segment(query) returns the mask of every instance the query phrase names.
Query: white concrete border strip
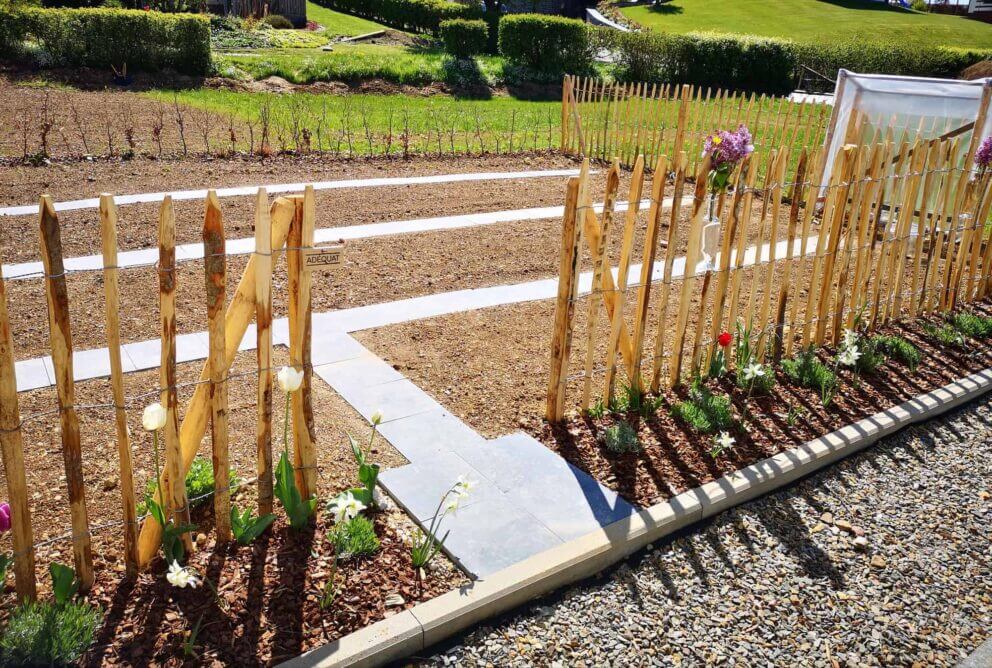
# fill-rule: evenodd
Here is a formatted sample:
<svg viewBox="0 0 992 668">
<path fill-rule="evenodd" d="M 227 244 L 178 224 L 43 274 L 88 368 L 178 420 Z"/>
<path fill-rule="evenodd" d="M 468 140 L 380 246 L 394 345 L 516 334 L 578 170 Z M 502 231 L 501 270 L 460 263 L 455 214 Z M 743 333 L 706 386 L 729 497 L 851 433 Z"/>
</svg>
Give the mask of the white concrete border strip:
<svg viewBox="0 0 992 668">
<path fill-rule="evenodd" d="M 684 527 L 782 487 L 869 446 L 881 438 L 913 424 L 933 418 L 992 390 L 992 368 L 988 368 L 916 397 L 891 408 L 643 510 L 632 516 L 536 555 L 466 587 L 451 591 L 282 664 L 289 668 L 309 666 L 377 666 L 415 654 L 483 620 L 502 614 L 532 599 L 592 575 Z"/>
<path fill-rule="evenodd" d="M 488 172 L 400 177 L 387 177 L 316 182 L 306 182 L 228 187 L 215 189 L 219 198 L 254 195 L 260 187 L 265 187 L 270 195 L 298 192 L 302 193 L 306 185 L 313 185 L 315 190 L 323 190 L 411 185 L 422 185 L 463 182 L 575 176 L 579 174 L 579 169 L 559 169 L 510 172 Z M 199 200 L 205 199 L 209 189 L 195 189 L 123 195 L 115 195 L 114 200 L 118 207 L 133 204 L 161 202 L 165 195 L 171 195 L 174 201 Z M 55 203 L 55 212 L 99 208 L 99 198 L 90 198 Z M 38 204 L 31 204 L 0 208 L 0 216 L 12 216 L 35 215 L 38 211 Z"/>
</svg>

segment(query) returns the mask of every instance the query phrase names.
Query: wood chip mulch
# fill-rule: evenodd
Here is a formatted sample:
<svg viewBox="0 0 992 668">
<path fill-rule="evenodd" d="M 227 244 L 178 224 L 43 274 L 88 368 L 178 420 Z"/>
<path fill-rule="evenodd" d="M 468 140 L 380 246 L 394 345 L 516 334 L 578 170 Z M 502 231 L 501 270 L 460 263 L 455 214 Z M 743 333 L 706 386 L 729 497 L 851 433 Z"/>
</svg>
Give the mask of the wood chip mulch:
<svg viewBox="0 0 992 668">
<path fill-rule="evenodd" d="M 939 323 L 936 317 L 887 326 L 878 332 L 901 335 L 919 348 L 924 357 L 915 372 L 891 358 L 871 375 L 862 374 L 857 378 L 848 370 L 839 370 L 839 388 L 831 404 L 825 408 L 817 391 L 793 385 L 777 365 L 775 370 L 777 382 L 769 396 L 748 398 L 746 392 L 735 385 L 731 374 L 707 384 L 713 391 L 730 394 L 737 423 L 731 434 L 737 440 L 732 449 L 716 458 L 710 455 L 714 436 L 697 433 L 670 413 L 671 407 L 688 395 L 686 386 L 662 392 L 660 408 L 647 419 L 636 413 L 606 414 L 598 418 L 571 413 L 563 424 L 552 425 L 542 422 L 528 428 L 534 436 L 556 452 L 632 502 L 647 507 L 908 400 L 992 365 L 992 342 L 968 340 L 966 348 L 940 347 L 924 334 L 923 322 Z M 603 445 L 601 437 L 606 428 L 624 419 L 636 428 L 642 449 L 639 453 L 615 454 Z M 832 367 L 833 349 L 820 352 L 821 361 Z M 988 315 L 992 307 L 982 303 L 972 310 Z"/>
</svg>

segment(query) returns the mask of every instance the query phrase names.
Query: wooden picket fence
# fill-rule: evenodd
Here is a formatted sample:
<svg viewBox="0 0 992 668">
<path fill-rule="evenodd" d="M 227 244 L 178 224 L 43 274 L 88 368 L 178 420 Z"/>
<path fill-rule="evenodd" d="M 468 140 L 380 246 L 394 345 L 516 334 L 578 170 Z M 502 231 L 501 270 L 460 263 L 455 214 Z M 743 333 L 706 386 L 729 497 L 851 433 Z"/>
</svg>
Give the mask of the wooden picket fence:
<svg viewBox="0 0 992 668">
<path fill-rule="evenodd" d="M 163 198 L 158 219 L 158 271 L 161 336 L 160 398 L 168 416 L 163 433 L 164 469 L 156 497 L 178 524 L 188 523 L 189 510 L 183 481 L 209 425 L 215 483 L 213 499 L 218 542 L 231 540 L 227 424 L 229 371 L 251 321 L 257 322 L 257 478 L 259 514 L 272 511 L 272 278 L 274 253 L 286 252 L 289 280 L 290 365 L 305 372 L 303 388 L 292 396 L 294 456 L 297 483 L 304 498 L 316 492 L 315 438 L 311 388 L 311 284 L 302 257 L 313 245 L 316 213 L 313 187 L 307 185 L 303 195 L 276 198 L 271 207 L 264 187 L 257 192 L 255 219 L 256 252 L 250 258 L 231 299 L 227 299 L 228 281 L 223 218 L 215 191 L 207 192 L 203 230 L 205 295 L 208 316 L 209 354 L 181 420 L 176 378 L 176 287 L 178 276 L 175 248 L 175 216 L 171 196 Z M 58 217 L 51 197 L 42 195 L 39 212 L 41 249 L 46 284 L 52 362 L 55 373 L 62 446 L 70 508 L 74 567 L 84 589 L 94 581 L 91 529 L 86 504 L 78 410 L 75 398 L 72 338 L 67 284 Z M 121 355 L 119 271 L 117 261 L 117 212 L 112 195 L 103 194 L 99 202 L 110 375 L 119 464 L 124 554 L 127 574 L 132 577 L 155 556 L 161 540 L 161 527 L 152 518 L 138 518 L 127 418 L 128 404 L 140 411 L 142 406 L 126 395 Z M 25 474 L 20 414 L 14 371 L 14 352 L 3 279 L 0 273 L 0 443 L 11 509 L 16 588 L 19 600 L 35 597 L 35 553 Z M 192 548 L 188 533 L 183 540 Z"/>
<path fill-rule="evenodd" d="M 788 146 L 793 156 L 798 157 L 800 151 L 822 145 L 830 116 L 830 106 L 824 103 L 795 103 L 784 97 L 773 97 L 686 85 L 637 82 L 624 83 L 567 75 L 563 81 L 561 137 L 562 150 L 571 154 L 606 161 L 616 157 L 622 166 L 631 167 L 638 156 L 642 154 L 649 169 L 661 155 L 676 156 L 687 146 L 702 146 L 705 137 L 720 129 L 734 130 L 741 122 L 751 130 L 756 148 L 766 150 L 780 146 Z M 694 174 L 700 159 L 700 151 L 689 150 L 689 174 Z"/>
<path fill-rule="evenodd" d="M 828 183 L 821 186 L 824 168 L 821 148 L 792 155 L 788 148 L 753 154 L 735 172 L 729 192 L 711 201 L 704 177 L 691 182 L 686 150 L 673 162 L 664 154 L 658 157 L 646 221 L 638 221 L 646 161 L 642 155 L 635 158 L 621 236 L 613 233 L 620 159 L 608 170 L 602 214 L 594 209 L 588 158 L 567 187 L 558 289 L 551 349 L 546 414 L 549 422 L 563 419 L 569 389 L 579 394 L 579 407 L 587 410 L 596 395 L 606 404 L 615 396 L 619 366 L 631 386 L 656 391 L 707 369 L 720 331 L 734 332 L 739 322 L 756 340 L 759 359 L 777 359 L 802 347 L 836 343 L 844 329 L 858 324 L 871 330 L 896 319 L 946 311 L 992 292 L 992 247 L 985 226 L 991 202 L 989 173 L 974 173 L 961 165 L 970 165 L 975 146 L 956 138 L 843 146 L 833 163 Z M 584 245 L 588 251 L 592 281 L 590 294 L 581 296 L 578 289 Z M 584 330 L 576 334 L 576 310 L 585 307 Z M 642 263 L 638 276 L 631 277 L 631 260 L 639 254 Z M 569 374 L 573 349 L 579 369 Z M 699 175 L 709 171 L 707 157 L 699 165 Z M 690 187 L 694 190 L 688 207 L 682 196 Z M 644 238 L 640 250 L 633 243 L 639 235 Z"/>
</svg>

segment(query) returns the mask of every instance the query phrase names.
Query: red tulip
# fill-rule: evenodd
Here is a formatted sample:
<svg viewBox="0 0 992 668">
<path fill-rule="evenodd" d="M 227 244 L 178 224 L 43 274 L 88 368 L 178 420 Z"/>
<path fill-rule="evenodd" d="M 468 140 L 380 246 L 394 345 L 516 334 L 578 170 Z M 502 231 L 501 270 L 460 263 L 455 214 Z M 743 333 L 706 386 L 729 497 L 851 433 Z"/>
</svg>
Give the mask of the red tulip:
<svg viewBox="0 0 992 668">
<path fill-rule="evenodd" d="M 729 332 L 724 331 L 719 335 L 718 339 L 718 343 L 721 347 L 725 348 L 729 346 L 731 342 L 732 338 Z"/>
</svg>

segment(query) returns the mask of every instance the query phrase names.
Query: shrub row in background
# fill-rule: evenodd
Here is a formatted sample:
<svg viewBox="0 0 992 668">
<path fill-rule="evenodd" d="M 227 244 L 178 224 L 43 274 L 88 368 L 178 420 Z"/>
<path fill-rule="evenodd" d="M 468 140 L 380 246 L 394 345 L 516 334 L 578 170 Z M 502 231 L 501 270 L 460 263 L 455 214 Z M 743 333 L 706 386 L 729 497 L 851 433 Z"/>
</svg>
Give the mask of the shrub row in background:
<svg viewBox="0 0 992 668">
<path fill-rule="evenodd" d="M 452 3 L 445 0 L 315 0 L 316 4 L 335 10 L 367 18 L 398 29 L 438 35 L 441 22 L 452 19 L 479 19 L 484 16 L 480 7 Z"/>
<path fill-rule="evenodd" d="M 211 64 L 209 21 L 206 17 L 187 14 L 167 14 L 138 10 L 86 8 L 82 9 L 51 9 L 25 8 L 0 13 L 0 49 L 5 54 L 21 53 L 25 48 L 37 50 L 36 59 L 49 66 L 85 66 L 103 68 L 127 66 L 128 70 L 158 70 L 168 67 L 187 74 L 204 74 L 210 70 Z"/>
<path fill-rule="evenodd" d="M 542 14 L 514 14 L 502 17 L 499 23 L 499 53 L 513 63 L 541 72 L 584 74 L 591 69 L 594 51 L 591 29 L 583 21 Z"/>
<path fill-rule="evenodd" d="M 459 58 L 465 58 L 485 52 L 489 38 L 489 26 L 486 21 L 480 20 L 454 19 L 443 21 L 440 25 L 440 35 L 444 43 L 445 52 Z"/>
<path fill-rule="evenodd" d="M 864 42 L 845 44 L 798 43 L 788 40 L 747 36 L 697 33 L 673 34 L 647 31 L 626 33 L 605 29 L 597 29 L 594 40 L 597 46 L 609 49 L 616 54 L 616 78 L 629 81 L 674 82 L 779 94 L 789 93 L 797 87 L 804 65 L 822 74 L 831 81 L 807 77 L 804 87 L 814 84 L 818 89 L 831 90 L 838 70 L 842 68 L 862 72 L 955 78 L 965 67 L 992 56 L 991 51 L 970 51 L 937 47 Z"/>
</svg>

